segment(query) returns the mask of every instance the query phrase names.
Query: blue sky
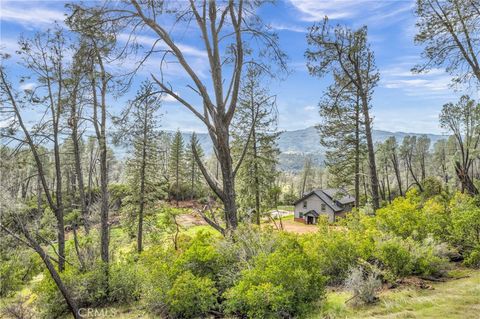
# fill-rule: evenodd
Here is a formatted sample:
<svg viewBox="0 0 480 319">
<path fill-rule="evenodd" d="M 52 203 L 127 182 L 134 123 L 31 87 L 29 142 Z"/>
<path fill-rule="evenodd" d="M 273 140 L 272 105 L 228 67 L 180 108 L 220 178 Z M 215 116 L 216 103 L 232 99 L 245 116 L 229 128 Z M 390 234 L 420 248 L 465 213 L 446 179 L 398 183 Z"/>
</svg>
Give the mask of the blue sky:
<svg viewBox="0 0 480 319">
<path fill-rule="evenodd" d="M 281 46 L 288 56 L 290 69 L 294 71 L 283 81 L 269 82 L 271 92 L 277 95 L 277 102 L 279 113 L 279 128 L 283 130 L 301 129 L 319 123 L 318 102 L 321 98 L 323 90 L 328 86 L 328 79 L 313 78 L 309 75 L 305 65 L 306 33 L 307 28 L 327 15 L 332 23 L 341 23 L 356 28 L 364 25 L 368 26 L 370 42 L 374 51 L 381 78 L 373 100 L 372 114 L 374 118 L 374 128 L 383 130 L 425 133 L 443 133 L 438 124 L 438 115 L 443 104 L 450 101 L 454 101 L 463 93 L 473 94 L 468 89 L 460 87 L 455 90 L 449 86 L 451 77 L 441 69 L 433 69 L 430 73 L 422 75 L 413 75 L 410 70 L 420 59 L 421 48 L 414 45 L 413 38 L 416 32 L 413 0 L 356 1 L 344 0 L 340 1 L 304 0 L 280 0 L 276 5 L 266 4 L 259 9 L 259 15 L 277 31 Z M 62 1 L 9 1 L 1 0 L 1 47 L 7 51 L 14 51 L 18 36 L 22 34 L 28 36 L 39 30 L 43 30 L 51 26 L 53 21 L 63 19 L 64 10 Z M 177 129 L 201 132 L 205 131 L 204 125 L 182 106 L 167 98 L 164 102 L 162 124 L 165 129 Z M 205 52 L 199 40 L 190 36 L 188 32 L 176 29 L 176 39 L 181 42 L 188 58 L 198 71 L 206 73 Z M 165 74 L 179 90 L 180 95 L 189 96 L 181 90 L 186 86 L 183 76 L 176 65 L 169 65 Z M 140 80 L 158 67 L 156 59 L 151 59 L 139 75 Z M 113 108 L 112 113 L 121 109 L 129 94 L 119 101 L 112 102 Z M 13 61 L 8 66 L 14 73 L 18 70 Z M 151 34 L 145 34 L 145 44 L 151 40 Z"/>
</svg>

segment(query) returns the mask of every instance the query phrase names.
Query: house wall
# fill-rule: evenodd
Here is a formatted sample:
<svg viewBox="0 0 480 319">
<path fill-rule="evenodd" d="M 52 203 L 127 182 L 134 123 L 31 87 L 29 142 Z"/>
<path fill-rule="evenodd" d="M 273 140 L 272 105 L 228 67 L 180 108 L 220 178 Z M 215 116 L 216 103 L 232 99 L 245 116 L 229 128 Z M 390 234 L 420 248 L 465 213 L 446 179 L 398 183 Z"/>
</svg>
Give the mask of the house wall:
<svg viewBox="0 0 480 319">
<path fill-rule="evenodd" d="M 295 206 L 294 212 L 294 216 L 295 220 L 299 220 L 297 219 L 300 218 L 300 213 L 305 213 L 313 209 L 314 210 L 321 215 L 327 215 L 328 217 L 329 222 L 334 222 L 334 212 L 326 203 L 325 206 L 325 210 L 323 213 L 321 210 L 321 204 L 324 203 L 319 197 L 313 194 L 312 194 L 304 200 L 299 202 Z M 303 206 L 303 202 L 307 200 L 307 206 L 305 209 Z"/>
</svg>

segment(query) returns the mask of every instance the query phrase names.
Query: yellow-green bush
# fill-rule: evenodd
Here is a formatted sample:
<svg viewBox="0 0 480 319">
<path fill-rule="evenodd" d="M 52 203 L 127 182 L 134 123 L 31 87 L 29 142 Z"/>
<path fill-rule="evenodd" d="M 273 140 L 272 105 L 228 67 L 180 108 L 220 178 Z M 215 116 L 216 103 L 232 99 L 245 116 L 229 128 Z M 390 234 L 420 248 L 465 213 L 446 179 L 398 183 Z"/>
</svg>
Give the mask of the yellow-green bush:
<svg viewBox="0 0 480 319">
<path fill-rule="evenodd" d="M 242 317 L 246 316 L 250 318 L 290 318 L 303 313 L 309 309 L 315 301 L 319 300 L 324 294 L 325 278 L 318 267 L 316 262 L 303 252 L 300 246 L 295 245 L 293 249 L 277 250 L 273 253 L 260 255 L 255 259 L 254 267 L 243 270 L 239 281 L 222 295 L 226 299 L 224 306 L 227 313 Z"/>
</svg>

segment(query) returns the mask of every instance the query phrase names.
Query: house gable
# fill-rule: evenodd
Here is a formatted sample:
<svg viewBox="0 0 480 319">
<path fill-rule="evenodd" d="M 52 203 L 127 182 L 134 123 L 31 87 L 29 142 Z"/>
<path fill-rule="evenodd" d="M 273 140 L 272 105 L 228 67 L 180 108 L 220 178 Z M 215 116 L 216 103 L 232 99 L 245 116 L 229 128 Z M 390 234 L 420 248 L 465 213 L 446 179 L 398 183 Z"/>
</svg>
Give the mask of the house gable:
<svg viewBox="0 0 480 319">
<path fill-rule="evenodd" d="M 354 197 L 348 195 L 340 190 L 330 189 L 324 190 L 313 190 L 294 203 L 295 209 L 294 219 L 297 221 L 303 222 L 307 212 L 314 211 L 321 215 L 327 215 L 330 222 L 334 222 L 337 216 L 343 216 L 347 212 L 351 210 Z M 334 197 L 341 193 L 345 194 L 338 199 Z"/>
<path fill-rule="evenodd" d="M 327 215 L 329 220 L 333 222 L 334 218 L 335 211 L 317 194 L 312 192 L 312 193 L 305 196 L 300 200 L 295 203 L 295 208 L 294 215 L 295 219 L 303 218 L 306 213 L 310 211 L 315 211 L 319 215 Z"/>
</svg>

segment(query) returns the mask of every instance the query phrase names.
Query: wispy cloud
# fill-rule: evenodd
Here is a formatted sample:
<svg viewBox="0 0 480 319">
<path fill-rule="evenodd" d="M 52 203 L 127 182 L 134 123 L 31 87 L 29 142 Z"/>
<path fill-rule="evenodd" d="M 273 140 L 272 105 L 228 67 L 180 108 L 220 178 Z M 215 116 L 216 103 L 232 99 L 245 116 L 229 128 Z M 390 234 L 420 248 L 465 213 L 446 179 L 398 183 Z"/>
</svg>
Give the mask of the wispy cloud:
<svg viewBox="0 0 480 319">
<path fill-rule="evenodd" d="M 282 31 L 288 31 L 300 33 L 306 33 L 308 28 L 304 27 L 291 24 L 275 22 L 273 22 L 269 25 L 275 30 Z"/>
<path fill-rule="evenodd" d="M 15 1 L 4 1 L 2 0 L 0 14 L 0 19 L 1 23 L 8 22 L 19 24 L 28 29 L 33 29 L 41 27 L 50 27 L 55 22 L 63 23 L 65 16 L 64 12 L 46 7 L 44 7 L 42 3 Z"/>
<path fill-rule="evenodd" d="M 332 0 L 328 1 L 316 0 L 289 0 L 294 8 L 299 11 L 301 20 L 309 22 L 314 22 L 322 20 L 326 15 L 331 19 L 348 19 L 355 18 L 357 23 L 366 24 L 392 23 L 406 12 L 412 9 L 414 5 L 414 1 L 389 1 L 367 0 Z"/>
<path fill-rule="evenodd" d="M 158 39 L 154 37 L 146 35 L 137 35 L 130 37 L 130 35 L 126 33 L 122 33 L 117 36 L 118 40 L 125 42 L 130 41 L 134 41 L 139 44 L 147 48 L 151 48 L 151 47 Z M 176 42 L 176 44 L 181 51 L 184 55 L 189 56 L 203 58 L 207 58 L 207 52 L 194 46 L 183 43 Z M 167 45 L 162 41 L 158 41 L 155 47 L 157 49 L 168 49 Z"/>
<path fill-rule="evenodd" d="M 435 98 L 452 96 L 453 94 L 452 90 L 450 86 L 452 78 L 441 69 L 432 69 L 428 74 L 415 74 L 410 71 L 411 64 L 405 63 L 381 69 L 381 80 L 380 85 L 385 88 L 401 90 L 408 96 L 416 96 L 431 97 Z"/>
</svg>

